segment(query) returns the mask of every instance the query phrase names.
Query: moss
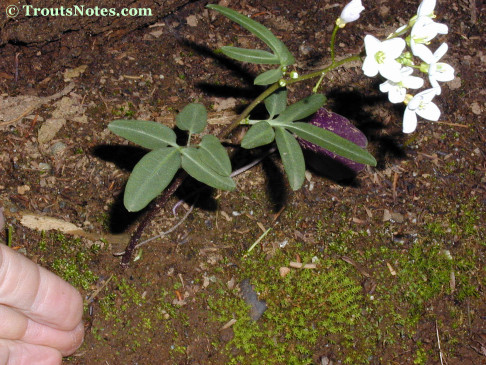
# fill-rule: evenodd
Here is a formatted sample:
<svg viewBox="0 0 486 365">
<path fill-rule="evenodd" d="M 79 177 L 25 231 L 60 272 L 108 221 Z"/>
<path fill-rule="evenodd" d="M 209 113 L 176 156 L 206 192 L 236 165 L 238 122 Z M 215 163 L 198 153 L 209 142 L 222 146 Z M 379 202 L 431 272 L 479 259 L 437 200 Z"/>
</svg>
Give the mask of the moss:
<svg viewBox="0 0 486 365">
<path fill-rule="evenodd" d="M 285 278 L 280 277 L 278 268 L 288 264 L 294 253 L 286 253 L 280 252 L 268 261 L 260 257 L 247 257 L 242 263 L 241 277 L 250 277 L 260 295 L 260 300 L 265 300 L 268 307 L 260 321 L 254 322 L 249 318 L 248 307 L 236 294 L 209 301 L 211 308 L 219 313 L 218 320 L 226 322 L 233 318 L 238 319 L 233 327 L 235 335 L 233 340 L 229 342 L 227 349 L 229 354 L 237 350 L 230 363 L 247 364 L 261 364 L 264 358 L 266 363 L 308 364 L 312 359 L 312 355 L 319 340 L 329 336 L 336 336 L 336 341 L 346 346 L 353 347 L 354 338 L 352 334 L 361 315 L 361 306 L 364 301 L 361 287 L 349 273 L 349 267 L 341 261 L 320 258 L 319 269 L 292 270 Z M 312 256 L 301 253 L 304 262 L 309 262 Z"/>
<path fill-rule="evenodd" d="M 147 300 L 145 289 L 150 287 L 152 283 L 146 283 L 140 286 L 124 278 L 114 276 L 111 281 L 110 288 L 106 288 L 100 295 L 99 305 L 102 315 L 101 319 L 94 322 L 92 331 L 100 338 L 107 337 L 107 328 L 111 331 L 108 337 L 113 337 L 125 344 L 125 347 L 131 351 L 135 351 L 140 348 L 142 344 L 151 343 L 161 329 L 167 337 L 173 342 L 171 353 L 179 353 L 184 347 L 179 334 L 180 328 L 189 326 L 186 315 L 180 311 L 178 307 L 172 304 L 168 291 L 163 289 Z"/>
<path fill-rule="evenodd" d="M 91 270 L 90 265 L 93 259 L 97 255 L 98 246 L 94 245 L 89 248 L 79 238 L 75 238 L 58 233 L 52 233 L 50 234 L 44 234 L 39 242 L 38 247 L 41 251 L 51 253 L 48 257 L 44 255 L 40 258 L 42 263 L 50 268 L 58 275 L 70 283 L 77 288 L 87 290 L 98 280 L 98 276 Z"/>
</svg>

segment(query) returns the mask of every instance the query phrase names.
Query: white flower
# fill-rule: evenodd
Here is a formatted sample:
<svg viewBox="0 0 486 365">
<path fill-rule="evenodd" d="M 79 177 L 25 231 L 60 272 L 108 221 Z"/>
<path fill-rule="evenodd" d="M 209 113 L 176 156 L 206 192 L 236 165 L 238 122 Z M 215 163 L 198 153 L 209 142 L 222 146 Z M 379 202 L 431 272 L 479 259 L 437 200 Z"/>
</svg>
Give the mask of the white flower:
<svg viewBox="0 0 486 365">
<path fill-rule="evenodd" d="M 388 97 L 390 102 L 395 103 L 400 103 L 405 100 L 406 92 L 407 88 L 414 89 L 418 89 L 422 87 L 424 83 L 424 81 L 421 77 L 411 76 L 414 70 L 410 67 L 403 67 L 400 71 L 400 75 L 401 77 L 399 81 L 395 82 L 388 80 L 380 85 L 380 91 L 384 92 L 388 92 Z"/>
<path fill-rule="evenodd" d="M 337 19 L 336 24 L 341 28 L 342 28 L 348 23 L 356 21 L 360 17 L 360 13 L 365 9 L 362 5 L 361 0 L 352 0 L 345 6 L 341 13 L 340 17 Z"/>
<path fill-rule="evenodd" d="M 438 81 L 443 82 L 452 81 L 454 78 L 454 68 L 448 64 L 444 63 L 438 61 L 444 56 L 448 49 L 448 45 L 444 43 L 433 53 L 428 49 L 419 56 L 427 64 L 421 66 L 421 70 L 428 72 L 430 82 L 432 87 L 437 89 L 438 95 L 442 92 Z"/>
<path fill-rule="evenodd" d="M 410 42 L 410 46 L 414 55 L 422 58 L 421 54 L 422 55 L 428 51 L 428 50 L 425 44 L 427 44 L 434 38 L 439 34 L 448 34 L 448 27 L 447 25 L 434 22 L 430 17 L 422 16 L 417 19 L 411 30 Z"/>
<path fill-rule="evenodd" d="M 417 13 L 418 16 L 426 16 L 431 18 L 434 17 L 434 9 L 436 4 L 436 0 L 423 0 L 421 4 L 419 5 Z"/>
<path fill-rule="evenodd" d="M 437 121 L 440 116 L 440 109 L 432 101 L 432 100 L 438 92 L 434 87 L 423 91 L 419 93 L 409 100 L 406 108 L 404 113 L 403 124 L 403 133 L 412 133 L 416 129 L 417 123 L 417 115 L 425 119 L 433 121 Z"/>
<path fill-rule="evenodd" d="M 396 60 L 401 54 L 406 44 L 404 40 L 400 38 L 396 38 L 380 42 L 378 39 L 371 35 L 366 35 L 364 39 L 365 47 L 367 56 L 364 61 L 362 68 L 365 75 L 370 77 L 374 77 L 379 73 L 385 78 L 394 82 L 399 82 L 401 77 L 400 72 L 401 65 Z"/>
<path fill-rule="evenodd" d="M 435 18 L 434 9 L 436 4 L 436 0 L 423 0 L 419 6 L 417 12 L 417 14 L 413 16 L 410 20 L 408 24 L 401 26 L 394 32 L 390 34 L 387 38 L 388 39 L 403 35 L 411 28 L 412 28 L 415 23 L 419 17 L 427 17 L 431 19 Z"/>
</svg>

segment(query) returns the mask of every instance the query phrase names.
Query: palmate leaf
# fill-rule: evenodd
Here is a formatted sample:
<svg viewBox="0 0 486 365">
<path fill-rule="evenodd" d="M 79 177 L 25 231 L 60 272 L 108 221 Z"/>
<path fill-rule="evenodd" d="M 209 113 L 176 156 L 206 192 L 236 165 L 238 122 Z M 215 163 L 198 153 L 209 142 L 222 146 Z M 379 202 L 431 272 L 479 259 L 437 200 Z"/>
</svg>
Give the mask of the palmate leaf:
<svg viewBox="0 0 486 365">
<path fill-rule="evenodd" d="M 210 167 L 216 172 L 221 175 L 225 176 L 229 176 L 232 171 L 231 162 L 228 156 L 226 149 L 222 145 L 218 138 L 213 135 L 204 135 L 199 145 L 200 149 L 199 155 L 203 163 L 204 163 Z"/>
<path fill-rule="evenodd" d="M 257 147 L 271 143 L 275 138 L 275 133 L 273 129 L 267 121 L 260 121 L 252 126 L 246 133 L 244 137 L 241 142 L 241 146 L 246 149 L 256 148 Z"/>
<path fill-rule="evenodd" d="M 182 159 L 181 166 L 187 173 L 195 179 L 217 189 L 228 190 L 234 190 L 236 186 L 233 180 L 228 176 L 224 176 L 217 173 L 203 162 L 200 156 L 201 151 L 193 147 L 187 147 L 182 150 Z"/>
<path fill-rule="evenodd" d="M 159 123 L 151 121 L 129 120 L 117 120 L 112 122 L 108 125 L 108 129 L 117 135 L 137 144 L 145 148 L 152 149 L 162 148 L 167 146 L 176 144 L 176 136 L 173 130 Z"/>
<path fill-rule="evenodd" d="M 269 30 L 261 24 L 231 9 L 219 5 L 209 4 L 207 8 L 217 11 L 237 23 L 241 26 L 249 31 L 261 40 L 273 51 L 280 61 L 281 66 L 287 66 L 292 64 L 296 61 L 293 56 L 282 41 L 281 41 Z"/>
<path fill-rule="evenodd" d="M 171 181 L 181 165 L 181 158 L 180 153 L 176 148 L 168 147 L 154 150 L 148 153 L 136 164 L 127 182 L 124 195 L 124 205 L 128 211 L 135 212 L 140 210 L 147 206 L 149 202 L 161 193 Z"/>
<path fill-rule="evenodd" d="M 300 189 L 305 179 L 305 163 L 302 150 L 296 139 L 287 131 L 281 127 L 275 127 L 275 138 L 280 155 L 291 187 L 294 191 Z"/>
<path fill-rule="evenodd" d="M 288 125 L 286 128 L 301 138 L 317 145 L 340 156 L 344 157 L 356 162 L 369 165 L 376 166 L 376 160 L 369 152 L 350 141 L 341 137 L 336 134 L 324 129 L 311 124 L 300 122 L 296 122 Z"/>
<path fill-rule="evenodd" d="M 263 50 L 251 49 L 247 49 L 235 47 L 227 46 L 222 46 L 221 49 L 222 53 L 231 58 L 235 59 L 239 61 L 260 64 L 280 64 L 280 60 L 276 55 L 269 52 Z"/>
<path fill-rule="evenodd" d="M 276 118 L 273 120 L 276 122 L 288 124 L 294 121 L 300 120 L 314 113 L 325 103 L 326 99 L 325 95 L 319 94 L 313 94 L 289 106 Z"/>
<path fill-rule="evenodd" d="M 283 88 L 273 93 L 264 100 L 265 106 L 269 114 L 271 119 L 285 110 L 287 103 L 287 89 Z"/>
<path fill-rule="evenodd" d="M 192 103 L 185 106 L 181 112 L 176 116 L 176 124 L 179 129 L 188 131 L 192 134 L 193 133 L 201 133 L 206 126 L 207 122 L 207 112 L 205 108 L 202 104 Z"/>
<path fill-rule="evenodd" d="M 276 69 L 274 69 L 266 71 L 262 73 L 255 78 L 254 83 L 256 85 L 267 85 L 272 84 L 278 81 L 282 78 L 282 72 L 280 68 Z"/>
</svg>

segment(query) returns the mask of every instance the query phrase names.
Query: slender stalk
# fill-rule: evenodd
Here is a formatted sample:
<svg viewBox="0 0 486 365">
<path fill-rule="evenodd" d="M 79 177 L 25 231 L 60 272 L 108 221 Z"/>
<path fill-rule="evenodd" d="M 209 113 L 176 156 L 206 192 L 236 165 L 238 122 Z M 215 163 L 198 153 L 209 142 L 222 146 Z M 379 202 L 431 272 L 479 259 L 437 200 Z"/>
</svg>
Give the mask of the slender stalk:
<svg viewBox="0 0 486 365">
<path fill-rule="evenodd" d="M 239 125 L 241 121 L 247 117 L 253 109 L 267 97 L 270 95 L 280 87 L 278 83 L 275 83 L 268 88 L 263 92 L 250 104 L 245 108 L 243 112 L 236 117 L 229 125 L 218 134 L 218 136 L 220 139 L 228 136 L 232 131 L 234 129 Z"/>
<path fill-rule="evenodd" d="M 122 268 L 127 268 L 131 260 L 132 255 L 141 237 L 142 233 L 156 215 L 165 205 L 168 201 L 170 197 L 174 194 L 188 175 L 183 170 L 172 182 L 168 188 L 151 203 L 147 213 L 139 224 L 132 236 L 128 244 L 122 257 L 121 264 Z M 244 119 L 248 116 L 253 109 L 267 97 L 281 87 L 278 83 L 274 83 L 264 91 L 250 104 L 246 107 L 244 111 L 232 120 L 231 123 L 227 126 L 218 134 L 218 138 L 222 139 L 227 137 L 240 123 Z M 295 79 L 285 79 L 287 85 L 317 77 L 322 77 L 330 71 L 348 62 L 360 59 L 361 55 L 357 54 L 343 59 L 337 62 L 333 62 L 325 68 L 299 77 Z"/>
<path fill-rule="evenodd" d="M 335 40 L 337 32 L 340 28 L 338 25 L 335 25 L 331 38 L 330 49 L 331 61 L 331 65 L 334 65 L 335 61 Z M 324 71 L 320 77 L 318 81 L 313 89 L 313 93 L 317 93 L 321 83 L 322 82 L 325 75 Z"/>
<path fill-rule="evenodd" d="M 331 64 L 333 64 L 335 60 L 335 40 L 337 32 L 340 29 L 338 25 L 335 25 L 331 38 L 330 52 L 331 58 Z"/>
</svg>

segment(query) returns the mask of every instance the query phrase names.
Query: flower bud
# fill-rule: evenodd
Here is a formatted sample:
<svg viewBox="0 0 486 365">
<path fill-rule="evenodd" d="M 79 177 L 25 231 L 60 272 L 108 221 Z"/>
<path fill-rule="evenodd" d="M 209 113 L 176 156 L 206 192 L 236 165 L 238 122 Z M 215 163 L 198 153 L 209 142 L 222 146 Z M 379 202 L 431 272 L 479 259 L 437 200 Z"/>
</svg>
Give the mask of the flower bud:
<svg viewBox="0 0 486 365">
<path fill-rule="evenodd" d="M 362 5 L 361 0 L 353 0 L 347 4 L 344 8 L 340 16 L 336 21 L 336 25 L 341 28 L 342 28 L 348 23 L 355 21 L 360 18 L 360 13 L 365 9 Z"/>
</svg>

